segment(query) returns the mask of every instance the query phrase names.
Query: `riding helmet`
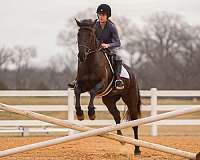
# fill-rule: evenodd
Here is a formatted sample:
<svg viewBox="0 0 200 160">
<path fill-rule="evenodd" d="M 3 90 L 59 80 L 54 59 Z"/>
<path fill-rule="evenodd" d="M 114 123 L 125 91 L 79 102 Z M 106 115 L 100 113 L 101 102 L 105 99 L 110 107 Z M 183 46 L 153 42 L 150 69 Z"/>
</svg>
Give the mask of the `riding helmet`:
<svg viewBox="0 0 200 160">
<path fill-rule="evenodd" d="M 109 5 L 105 4 L 102 4 L 98 6 L 97 10 L 97 14 L 101 14 L 104 13 L 105 14 L 106 13 L 108 18 L 111 17 L 111 7 Z"/>
</svg>

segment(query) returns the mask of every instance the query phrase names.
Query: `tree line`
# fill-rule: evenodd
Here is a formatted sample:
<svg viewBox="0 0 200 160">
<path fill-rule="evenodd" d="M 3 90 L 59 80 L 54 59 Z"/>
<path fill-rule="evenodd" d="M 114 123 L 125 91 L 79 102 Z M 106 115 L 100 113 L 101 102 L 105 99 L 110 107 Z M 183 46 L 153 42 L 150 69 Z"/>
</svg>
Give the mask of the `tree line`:
<svg viewBox="0 0 200 160">
<path fill-rule="evenodd" d="M 200 26 L 190 25 L 188 22 L 178 15 L 163 12 L 161 13 L 155 13 L 144 20 L 144 24 L 141 26 L 136 25 L 135 23 L 124 17 L 113 17 L 113 22 L 117 25 L 122 45 L 120 52 L 123 59 L 132 69 L 136 75 L 141 89 L 148 89 L 154 87 L 161 89 L 200 89 L 199 83 L 200 81 L 200 74 L 199 70 L 200 66 Z M 0 89 L 67 89 L 67 83 L 75 78 L 77 65 L 77 45 L 76 40 L 77 29 L 74 17 L 81 19 L 88 17 L 92 17 L 94 20 L 96 15 L 91 15 L 91 9 L 80 13 L 71 18 L 67 23 L 63 30 L 58 33 L 58 41 L 57 43 L 63 47 L 63 54 L 50 58 L 48 65 L 43 68 L 31 65 L 31 61 L 37 58 L 37 48 L 33 46 L 13 46 L 13 48 L 8 48 L 5 46 L 0 46 Z"/>
</svg>

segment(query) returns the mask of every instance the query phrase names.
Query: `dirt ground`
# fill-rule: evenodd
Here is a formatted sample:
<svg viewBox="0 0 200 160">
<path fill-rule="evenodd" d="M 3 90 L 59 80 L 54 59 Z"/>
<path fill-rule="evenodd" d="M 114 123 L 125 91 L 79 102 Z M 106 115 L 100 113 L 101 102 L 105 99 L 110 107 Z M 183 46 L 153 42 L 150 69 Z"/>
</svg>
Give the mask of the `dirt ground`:
<svg viewBox="0 0 200 160">
<path fill-rule="evenodd" d="M 61 144 L 45 148 L 35 150 L 23 153 L 13 155 L 5 158 L 0 158 L 3 160 L 185 160 L 185 158 L 179 157 L 172 155 L 144 148 L 141 148 L 142 153 L 140 157 L 135 157 L 133 154 L 133 146 L 128 144 L 122 145 L 118 142 L 100 137 L 94 137 Z M 172 136 L 152 137 L 142 136 L 140 139 L 147 141 L 156 143 L 196 153 L 200 151 L 200 136 L 177 136 L 179 137 Z M 56 137 L 0 137 L 0 150 L 6 149 L 33 143 L 41 141 L 45 141 L 45 140 L 54 138 Z"/>
</svg>

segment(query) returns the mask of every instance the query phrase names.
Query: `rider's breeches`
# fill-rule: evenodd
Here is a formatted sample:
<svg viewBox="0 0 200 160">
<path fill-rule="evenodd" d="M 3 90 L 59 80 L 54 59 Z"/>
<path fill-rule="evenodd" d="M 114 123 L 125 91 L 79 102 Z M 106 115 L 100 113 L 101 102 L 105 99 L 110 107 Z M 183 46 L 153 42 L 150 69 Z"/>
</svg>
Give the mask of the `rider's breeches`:
<svg viewBox="0 0 200 160">
<path fill-rule="evenodd" d="M 121 57 L 117 54 L 117 50 L 112 50 L 111 52 L 114 64 L 115 65 L 114 70 L 116 78 L 117 79 L 118 79 L 121 73 L 122 65 L 122 61 Z"/>
</svg>

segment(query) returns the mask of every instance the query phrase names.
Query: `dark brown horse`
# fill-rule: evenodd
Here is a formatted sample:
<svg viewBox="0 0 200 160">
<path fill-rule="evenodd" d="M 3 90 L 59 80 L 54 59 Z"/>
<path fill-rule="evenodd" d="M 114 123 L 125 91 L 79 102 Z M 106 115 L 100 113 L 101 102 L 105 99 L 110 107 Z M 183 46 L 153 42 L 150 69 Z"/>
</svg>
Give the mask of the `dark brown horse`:
<svg viewBox="0 0 200 160">
<path fill-rule="evenodd" d="M 106 57 L 102 50 L 98 47 L 96 42 L 95 27 L 96 22 L 89 19 L 80 22 L 76 20 L 78 27 L 79 25 L 78 38 L 78 50 L 79 48 L 78 59 L 79 59 L 78 64 L 77 83 L 74 90 L 76 98 L 76 103 L 75 105 L 77 118 L 80 120 L 84 120 L 84 115 L 80 103 L 80 94 L 88 91 L 90 94 L 90 101 L 88 107 L 88 115 L 91 120 L 95 120 L 95 108 L 93 102 L 95 96 L 101 94 L 107 87 L 113 79 L 113 74 Z M 129 79 L 123 78 L 122 79 L 124 83 L 124 89 L 120 90 L 116 90 L 114 87 L 107 95 L 103 95 L 102 98 L 103 103 L 106 105 L 109 111 L 113 116 L 116 123 L 119 124 L 121 120 L 119 110 L 117 109 L 116 102 L 121 98 L 127 106 L 130 120 L 134 120 L 139 118 L 140 114 L 140 110 L 141 102 L 140 98 L 139 89 L 134 75 L 130 68 L 126 65 L 124 65 L 128 72 L 130 77 Z M 138 127 L 133 127 L 135 139 L 138 139 Z M 133 152 L 137 155 L 141 154 L 140 153 L 139 146 L 135 146 L 135 151 Z M 117 132 L 120 136 L 123 133 L 119 130 Z"/>
</svg>

